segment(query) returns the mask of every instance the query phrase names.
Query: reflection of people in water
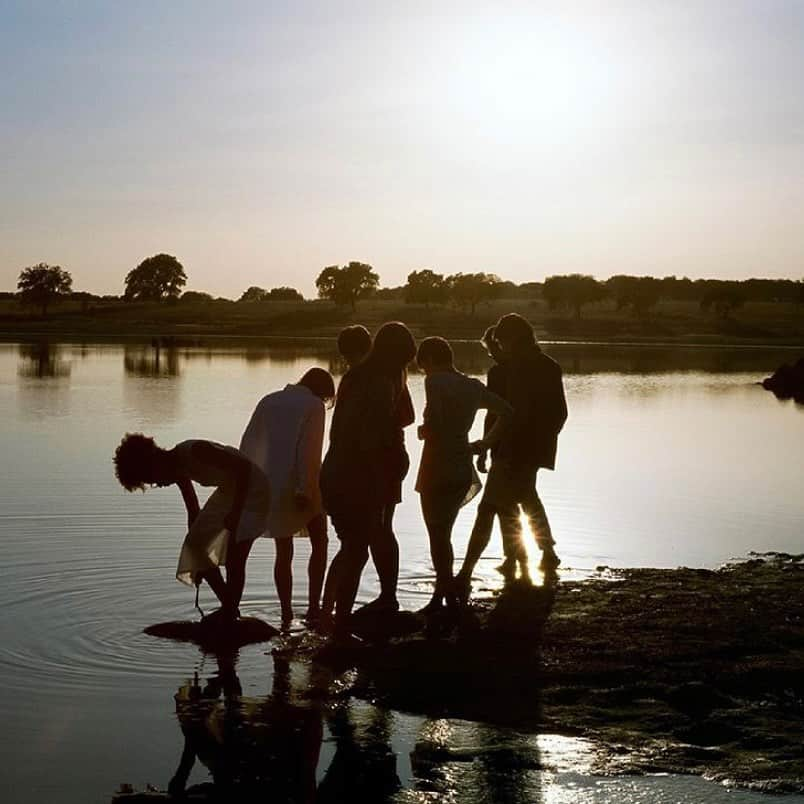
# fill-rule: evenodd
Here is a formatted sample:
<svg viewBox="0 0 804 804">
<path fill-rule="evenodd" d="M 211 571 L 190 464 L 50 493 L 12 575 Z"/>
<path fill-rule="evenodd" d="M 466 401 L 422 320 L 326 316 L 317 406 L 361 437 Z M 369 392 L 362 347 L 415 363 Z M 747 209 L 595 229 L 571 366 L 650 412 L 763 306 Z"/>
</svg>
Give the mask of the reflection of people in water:
<svg viewBox="0 0 804 804">
<path fill-rule="evenodd" d="M 189 530 L 182 547 L 177 570 L 177 579 L 189 585 L 206 580 L 221 603 L 220 615 L 227 619 L 236 619 L 245 581 L 245 565 L 254 539 L 263 533 L 270 503 L 269 483 L 263 472 L 236 449 L 205 440 L 185 440 L 169 450 L 158 447 L 153 439 L 140 434 L 127 434 L 117 448 L 114 459 L 118 481 L 129 491 L 144 490 L 147 484 L 166 486 L 175 484 L 179 487 L 187 510 Z M 201 509 L 193 482 L 217 488 Z M 226 566 L 228 576 L 224 582 L 219 566 Z"/>
<path fill-rule="evenodd" d="M 407 468 L 407 458 L 401 433 L 399 412 L 405 389 L 405 368 L 415 354 L 415 343 L 408 329 L 402 323 L 392 322 L 380 327 L 367 358 L 347 372 L 340 383 L 330 434 L 330 444 L 322 466 L 321 485 L 325 507 L 331 518 L 341 544 L 337 557 L 335 636 L 349 634 L 349 619 L 372 539 L 382 532 L 389 508 L 400 500 L 401 480 Z"/>
<path fill-rule="evenodd" d="M 423 339 L 418 349 L 417 362 L 426 375 L 425 383 L 426 405 L 419 433 L 424 442 L 416 487 L 421 496 L 422 511 L 429 537 L 431 555 L 436 574 L 435 589 L 431 600 L 423 610 L 428 613 L 441 608 L 444 601 L 452 602 L 453 554 L 451 539 L 452 529 L 460 508 L 472 499 L 480 489 L 480 483 L 472 462 L 472 450 L 483 452 L 497 443 L 512 412 L 509 404 L 488 389 L 481 381 L 466 376 L 454 367 L 452 348 L 447 341 L 439 337 Z M 470 446 L 468 436 L 477 412 L 481 408 L 495 413 L 497 420 L 482 440 Z"/>
<path fill-rule="evenodd" d="M 383 509 L 380 530 L 370 537 L 369 546 L 371 556 L 377 572 L 380 588 L 380 595 L 363 608 L 372 610 L 392 612 L 398 610 L 397 590 L 399 571 L 399 545 L 393 530 L 393 517 L 396 506 L 401 500 L 401 485 L 409 467 L 409 461 L 405 447 L 404 428 L 415 422 L 415 413 L 405 377 L 398 401 L 397 418 L 397 448 L 399 457 L 398 480 L 398 491 Z M 350 369 L 363 361 L 371 350 L 372 342 L 370 332 L 360 324 L 342 329 L 337 339 L 338 351 Z M 323 607 L 324 613 L 330 616 L 334 608 L 339 560 L 332 562 L 327 577 Z"/>
<path fill-rule="evenodd" d="M 225 801 L 259 800 L 311 804 L 316 800 L 316 773 L 323 732 L 321 710 L 316 704 L 303 705 L 293 701 L 289 662 L 275 655 L 272 694 L 264 699 L 241 698 L 241 687 L 234 668 L 233 657 L 218 657 L 220 671 L 203 689 L 196 680 L 181 687 L 175 697 L 177 715 L 184 738 L 184 746 L 178 767 L 167 790 L 174 796 L 182 796 L 196 758 L 210 771 L 215 788 L 214 799 Z"/>
<path fill-rule="evenodd" d="M 554 469 L 558 435 L 568 417 L 561 370 L 558 364 L 542 352 L 536 341 L 532 326 L 518 314 L 513 313 L 502 317 L 495 328 L 495 334 L 508 368 L 506 397 L 514 408 L 511 427 L 504 436 L 489 473 L 484 499 L 502 511 L 521 504 L 542 555 L 541 568 L 546 574 L 554 573 L 560 561 L 554 550 L 554 541 L 543 505 L 536 490 L 536 478 L 539 468 Z M 473 531 L 462 568 L 455 582 L 462 597 L 468 597 L 472 572 L 490 537 L 490 527 Z"/>
<path fill-rule="evenodd" d="M 334 381 L 328 372 L 320 368 L 312 368 L 304 374 L 299 383 L 287 385 L 284 389 L 267 395 L 258 403 L 241 439 L 240 450 L 266 473 L 271 487 L 272 501 L 265 525 L 268 535 L 275 540 L 276 550 L 274 577 L 280 602 L 283 623 L 292 621 L 292 577 L 293 535 L 310 534 L 311 552 L 308 568 L 309 599 L 306 617 L 310 622 L 318 619 L 321 593 L 327 558 L 327 533 L 326 518 L 323 512 L 319 484 L 325 419 L 324 403 L 335 397 Z"/>
<path fill-rule="evenodd" d="M 527 553 L 522 542 L 519 515 L 519 506 L 515 504 L 507 507 L 502 507 L 489 500 L 484 492 L 478 506 L 473 530 L 477 530 L 486 538 L 486 533 L 490 536 L 495 516 L 499 517 L 504 557 L 504 562 L 497 568 L 507 580 L 514 579 L 518 564 L 524 578 L 528 578 Z M 495 336 L 495 326 L 487 329 L 481 340 L 487 350 L 489 355 L 495 362 L 487 372 L 487 386 L 489 390 L 506 399 L 507 391 L 507 370 L 505 357 Z M 480 453 L 477 462 L 478 470 L 483 473 L 487 472 L 488 450 Z M 484 435 L 488 434 L 497 416 L 489 410 L 486 415 L 484 423 Z M 499 453 L 499 444 L 491 450 L 492 462 Z"/>
<path fill-rule="evenodd" d="M 378 804 L 389 801 L 402 787 L 397 771 L 397 757 L 391 746 L 392 713 L 388 709 L 371 706 L 359 717 L 353 705 L 344 701 L 332 708 L 327 719 L 327 725 L 335 744 L 335 753 L 318 788 L 316 801 L 320 804 L 340 804 L 344 802 L 362 802 Z"/>
</svg>

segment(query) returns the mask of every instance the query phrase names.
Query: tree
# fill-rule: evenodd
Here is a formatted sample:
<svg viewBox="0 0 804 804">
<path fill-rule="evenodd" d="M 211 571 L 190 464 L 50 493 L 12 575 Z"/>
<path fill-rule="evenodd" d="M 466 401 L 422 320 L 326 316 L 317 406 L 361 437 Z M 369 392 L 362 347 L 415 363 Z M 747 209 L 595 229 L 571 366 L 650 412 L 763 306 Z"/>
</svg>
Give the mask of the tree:
<svg viewBox="0 0 804 804">
<path fill-rule="evenodd" d="M 605 296 L 605 288 L 603 284 L 590 275 L 572 274 L 564 276 L 551 276 L 546 279 L 542 290 L 542 294 L 551 310 L 563 307 L 574 311 L 576 319 L 581 319 L 581 310 L 584 305 L 598 301 Z"/>
<path fill-rule="evenodd" d="M 448 288 L 443 275 L 436 273 L 429 269 L 425 269 L 418 271 L 412 271 L 407 278 L 407 283 L 404 288 L 405 303 L 416 304 L 424 304 L 428 306 L 432 303 L 439 304 L 445 304 L 448 298 Z"/>
<path fill-rule="evenodd" d="M 700 302 L 700 306 L 703 311 L 712 310 L 719 319 L 726 320 L 730 319 L 733 311 L 743 306 L 745 299 L 736 282 L 732 283 L 723 282 L 718 284 L 722 287 L 714 287 L 706 292 Z"/>
<path fill-rule="evenodd" d="M 356 309 L 357 300 L 371 294 L 378 287 L 379 277 L 368 264 L 353 261 L 344 267 L 330 266 L 323 269 L 316 280 L 319 297 L 332 300 L 338 305 L 350 305 L 352 310 Z"/>
<path fill-rule="evenodd" d="M 174 256 L 161 253 L 146 259 L 126 275 L 124 299 L 128 300 L 149 301 L 160 301 L 165 298 L 174 300 L 178 298 L 181 292 L 181 288 L 186 284 L 187 278 L 182 265 Z"/>
<path fill-rule="evenodd" d="M 272 288 L 267 294 L 267 298 L 274 301 L 303 301 L 304 297 L 299 291 L 294 288 L 283 286 L 282 287 Z"/>
<path fill-rule="evenodd" d="M 448 288 L 450 298 L 458 306 L 464 308 L 469 306 L 471 314 L 475 314 L 477 304 L 483 302 L 488 303 L 497 298 L 501 289 L 502 283 L 499 277 L 493 274 L 479 272 L 470 274 L 460 273 L 448 276 L 445 280 Z"/>
<path fill-rule="evenodd" d="M 180 301 L 190 303 L 207 302 L 211 302 L 213 299 L 212 295 L 208 293 L 199 291 L 194 291 L 190 290 L 182 293 Z"/>
<path fill-rule="evenodd" d="M 265 299 L 267 295 L 267 291 L 263 288 L 256 286 L 250 286 L 241 296 L 238 301 L 243 302 L 250 302 L 261 301 Z"/>
<path fill-rule="evenodd" d="M 42 315 L 46 315 L 48 306 L 71 292 L 72 280 L 70 273 L 59 266 L 51 266 L 45 263 L 41 263 L 22 270 L 19 275 L 17 286 L 21 301 L 25 304 L 37 305 L 41 307 Z"/>
<path fill-rule="evenodd" d="M 649 309 L 657 304 L 662 294 L 663 280 L 648 276 L 638 277 L 623 275 L 616 275 L 607 280 L 605 284 L 607 292 L 615 298 L 616 307 L 617 311 L 630 307 L 633 313 L 639 316 L 645 315 Z"/>
</svg>

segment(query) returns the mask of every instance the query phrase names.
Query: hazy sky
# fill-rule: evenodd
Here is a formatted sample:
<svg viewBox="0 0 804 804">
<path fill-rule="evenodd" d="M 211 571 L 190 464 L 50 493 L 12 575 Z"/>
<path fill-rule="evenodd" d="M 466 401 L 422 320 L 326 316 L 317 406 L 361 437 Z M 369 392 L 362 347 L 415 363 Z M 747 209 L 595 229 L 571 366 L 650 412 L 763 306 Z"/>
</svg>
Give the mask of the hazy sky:
<svg viewBox="0 0 804 804">
<path fill-rule="evenodd" d="M 526 2 L 272 2 L 0 0 L 0 289 L 13 289 L 21 267 L 45 260 L 71 270 L 76 288 L 118 294 L 126 272 L 147 256 L 162 250 L 180 257 L 192 288 L 235 297 L 248 285 L 294 285 L 309 295 L 321 267 L 354 259 L 372 263 L 385 285 L 402 284 L 410 270 L 491 271 L 518 282 L 576 270 L 606 277 L 616 272 L 735 277 L 804 275 L 804 0 L 670 0 Z"/>
</svg>

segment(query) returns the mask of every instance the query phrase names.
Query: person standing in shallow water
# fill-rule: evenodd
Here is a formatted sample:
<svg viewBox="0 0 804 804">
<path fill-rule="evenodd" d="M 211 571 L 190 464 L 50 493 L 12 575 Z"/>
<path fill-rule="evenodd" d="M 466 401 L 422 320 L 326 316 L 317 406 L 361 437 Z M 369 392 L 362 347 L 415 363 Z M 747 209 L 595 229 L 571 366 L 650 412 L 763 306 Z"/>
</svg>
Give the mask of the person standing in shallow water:
<svg viewBox="0 0 804 804">
<path fill-rule="evenodd" d="M 495 328 L 495 335 L 508 369 L 506 397 L 514 409 L 511 427 L 503 436 L 489 473 L 484 499 L 501 510 L 513 510 L 512 506 L 520 505 L 525 513 L 537 544 L 542 552 L 540 568 L 546 575 L 554 574 L 561 561 L 554 550 L 554 540 L 544 508 L 536 489 L 537 472 L 541 468 L 554 469 L 558 436 L 567 418 L 567 408 L 560 366 L 542 352 L 536 341 L 532 326 L 518 314 L 512 313 L 501 318 Z M 456 578 L 456 586 L 462 599 L 469 598 L 472 571 L 489 541 L 491 527 L 474 529 L 461 570 Z"/>
<path fill-rule="evenodd" d="M 330 434 L 330 444 L 322 466 L 321 487 L 325 507 L 342 544 L 333 561 L 337 568 L 335 583 L 335 636 L 341 637 L 349 634 L 349 620 L 363 569 L 368 558 L 369 544 L 382 532 L 389 507 L 398 502 L 407 461 L 403 441 L 400 437 L 399 412 L 405 389 L 405 369 L 416 353 L 415 343 L 407 327 L 398 322 L 389 322 L 379 328 L 368 356 L 345 374 L 339 386 Z"/>
<path fill-rule="evenodd" d="M 403 375 L 402 391 L 399 397 L 397 415 L 397 453 L 399 457 L 398 482 L 394 499 L 386 505 L 383 513 L 380 531 L 371 537 L 369 545 L 371 557 L 377 571 L 380 587 L 380 596 L 362 608 L 378 612 L 393 612 L 399 609 L 397 593 L 399 570 L 399 545 L 393 529 L 393 518 L 396 506 L 401 500 L 401 486 L 409 468 L 409 459 L 405 446 L 404 429 L 415 422 L 415 412 L 407 385 L 407 376 Z M 350 369 L 362 362 L 371 350 L 372 340 L 369 331 L 361 325 L 354 325 L 341 330 L 337 340 L 338 351 Z M 335 604 L 335 591 L 337 583 L 338 562 L 333 560 L 328 573 L 322 608 L 325 614 L 331 614 Z"/>
<path fill-rule="evenodd" d="M 515 577 L 518 564 L 523 577 L 528 577 L 527 556 L 522 540 L 518 505 L 501 506 L 487 500 L 484 493 L 479 503 L 473 530 L 491 533 L 495 516 L 499 517 L 504 557 L 503 563 L 496 569 L 508 580 Z M 495 361 L 487 374 L 487 386 L 489 390 L 505 399 L 507 392 L 507 370 L 505 357 L 496 339 L 494 325 L 486 330 L 481 340 L 491 358 Z M 487 471 L 488 450 L 478 456 L 477 463 L 478 471 L 486 475 Z M 489 432 L 496 418 L 495 414 L 489 411 L 486 415 L 484 423 L 484 436 Z M 499 449 L 496 446 L 491 452 L 492 462 Z"/>
<path fill-rule="evenodd" d="M 325 416 L 325 403 L 335 397 L 334 381 L 328 372 L 320 368 L 312 368 L 295 384 L 289 384 L 282 390 L 266 395 L 257 405 L 241 439 L 240 451 L 265 472 L 272 489 L 272 503 L 265 522 L 266 534 L 274 539 L 276 548 L 274 575 L 284 625 L 289 624 L 293 618 L 292 603 L 292 562 L 294 550 L 293 536 L 309 534 L 311 551 L 308 567 L 308 608 L 305 616 L 309 623 L 317 621 L 320 614 L 320 601 L 327 557 L 327 529 L 319 485 Z"/>
<path fill-rule="evenodd" d="M 197 586 L 205 579 L 221 603 L 220 615 L 227 620 L 235 620 L 239 615 L 238 609 L 245 582 L 245 566 L 253 541 L 262 534 L 271 502 L 270 484 L 264 473 L 236 449 L 205 440 L 185 440 L 169 450 L 158 447 L 152 438 L 137 433 L 126 435 L 115 452 L 114 460 L 117 479 L 127 491 L 145 490 L 146 485 L 166 486 L 176 484 L 181 492 L 188 514 L 188 532 L 181 550 L 176 576 L 183 583 Z M 199 505 L 193 482 L 216 488 L 203 507 Z M 224 582 L 219 566 L 226 566 L 227 576 Z"/>
<path fill-rule="evenodd" d="M 483 452 L 498 442 L 512 413 L 511 406 L 477 379 L 468 377 L 454 368 L 452 349 L 447 341 L 439 337 L 429 337 L 420 343 L 416 361 L 425 374 L 426 407 L 419 433 L 424 442 L 416 489 L 420 493 L 422 510 L 429 537 L 431 556 L 436 574 L 435 589 L 431 600 L 424 609 L 426 614 L 440 609 L 445 601 L 449 604 L 454 603 L 452 529 L 460 508 L 471 500 L 481 488 L 472 460 L 473 452 Z M 470 445 L 468 435 L 479 409 L 486 409 L 496 415 L 496 421 L 482 440 Z"/>
</svg>

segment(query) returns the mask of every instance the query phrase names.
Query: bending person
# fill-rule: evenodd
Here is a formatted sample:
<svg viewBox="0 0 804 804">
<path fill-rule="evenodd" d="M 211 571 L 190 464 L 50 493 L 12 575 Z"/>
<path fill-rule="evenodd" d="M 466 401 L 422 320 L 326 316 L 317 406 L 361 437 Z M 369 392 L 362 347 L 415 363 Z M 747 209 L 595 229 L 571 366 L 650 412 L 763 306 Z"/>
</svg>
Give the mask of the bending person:
<svg viewBox="0 0 804 804">
<path fill-rule="evenodd" d="M 554 541 L 545 510 L 536 489 L 537 472 L 541 468 L 554 469 L 559 434 L 568 415 L 560 366 L 540 350 L 531 325 L 518 314 L 512 313 L 502 317 L 496 326 L 495 333 L 507 366 L 507 397 L 514 409 L 511 427 L 502 439 L 490 470 L 484 497 L 502 511 L 519 504 L 525 513 L 536 542 L 542 553 L 540 568 L 546 575 L 553 574 L 561 561 L 554 550 Z M 462 598 L 468 598 L 472 572 L 489 539 L 490 531 L 475 530 L 472 535 L 462 567 L 456 580 Z"/>
<path fill-rule="evenodd" d="M 117 479 L 127 491 L 145 490 L 146 485 L 166 486 L 176 484 L 181 492 L 188 514 L 188 532 L 181 550 L 176 576 L 183 583 L 197 586 L 205 579 L 221 603 L 220 614 L 228 619 L 236 619 L 245 581 L 245 565 L 254 539 L 262 535 L 271 500 L 270 485 L 264 473 L 235 448 L 204 440 L 186 440 L 169 450 L 158 447 L 153 439 L 140 434 L 127 434 L 117 448 L 114 458 Z M 199 505 L 193 482 L 216 488 L 203 507 Z M 219 566 L 226 566 L 227 576 L 224 582 Z"/>
<path fill-rule="evenodd" d="M 383 324 L 378 332 L 368 356 L 344 375 L 339 387 L 330 434 L 330 444 L 322 466 L 321 485 L 325 508 L 330 516 L 341 546 L 333 561 L 336 568 L 334 595 L 336 603 L 335 636 L 341 637 L 349 634 L 349 620 L 363 569 L 368 558 L 369 544 L 382 532 L 388 509 L 398 501 L 405 457 L 401 453 L 399 418 L 400 402 L 405 392 L 405 368 L 415 354 L 415 343 L 407 327 L 397 322 Z"/>
<path fill-rule="evenodd" d="M 293 619 L 292 600 L 292 562 L 294 551 L 293 536 L 310 535 L 311 551 L 308 567 L 308 607 L 305 615 L 309 622 L 317 620 L 320 613 L 320 601 L 327 558 L 327 529 L 319 485 L 326 403 L 334 398 L 335 390 L 332 375 L 320 368 L 312 368 L 304 374 L 298 384 L 289 384 L 284 389 L 267 395 L 258 403 L 241 439 L 240 450 L 266 473 L 273 492 L 273 501 L 265 523 L 267 534 L 275 540 L 276 549 L 274 577 L 281 608 L 282 622 L 287 625 Z"/>
<path fill-rule="evenodd" d="M 455 369 L 452 349 L 447 341 L 439 337 L 429 337 L 420 343 L 416 361 L 425 374 L 426 407 L 419 433 L 424 443 L 416 487 L 421 496 L 422 512 L 429 535 L 431 555 L 436 574 L 435 589 L 431 600 L 424 609 L 427 614 L 440 609 L 445 601 L 449 604 L 454 603 L 452 529 L 460 508 L 476 495 L 481 486 L 472 461 L 472 452 L 482 452 L 494 445 L 499 439 L 512 410 L 509 404 L 488 389 L 481 381 L 467 376 Z M 486 409 L 496 414 L 497 420 L 483 440 L 470 446 L 468 435 L 479 409 Z"/>
</svg>

